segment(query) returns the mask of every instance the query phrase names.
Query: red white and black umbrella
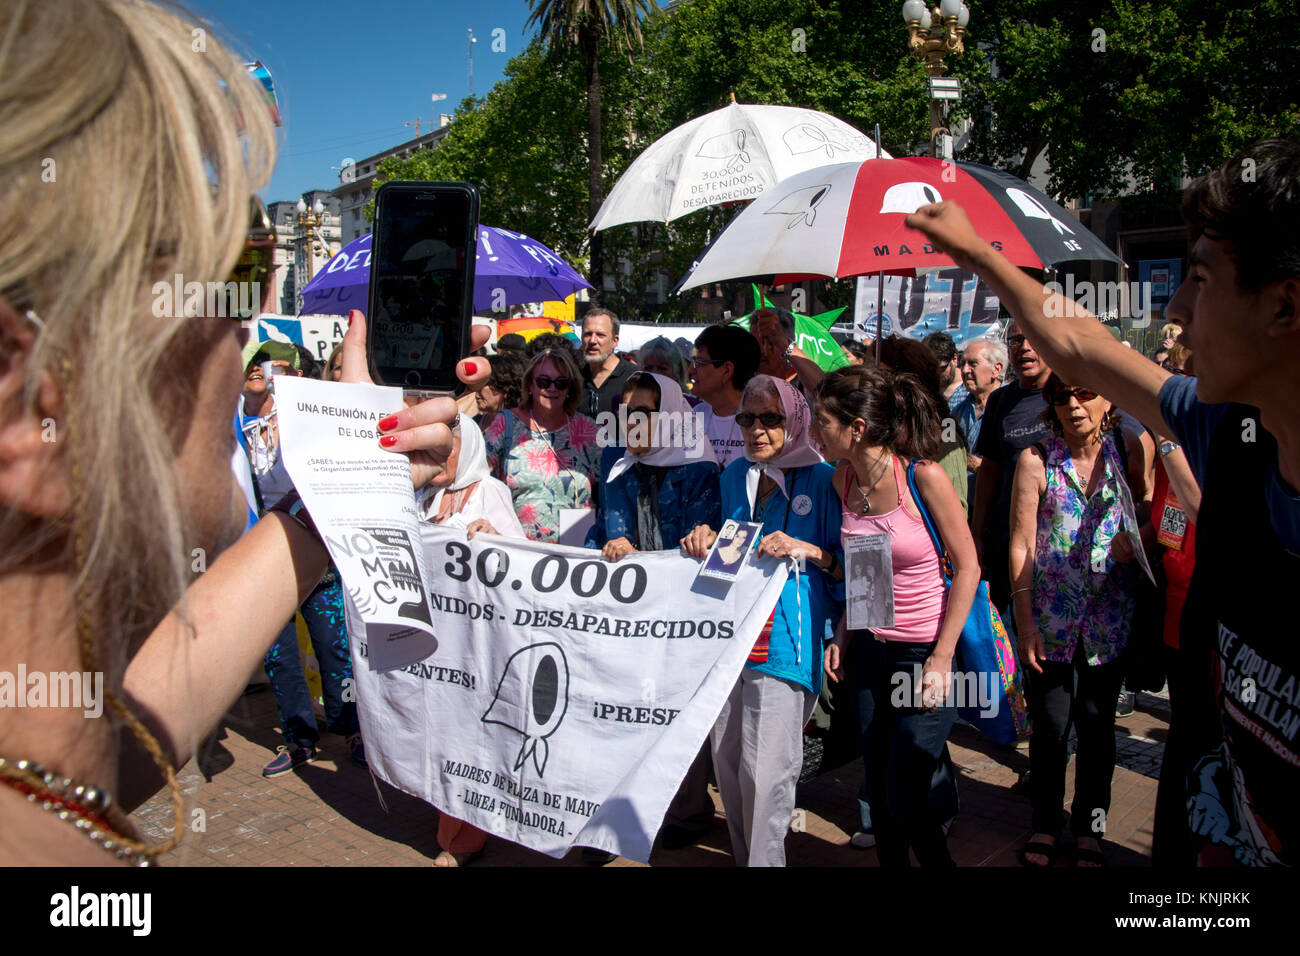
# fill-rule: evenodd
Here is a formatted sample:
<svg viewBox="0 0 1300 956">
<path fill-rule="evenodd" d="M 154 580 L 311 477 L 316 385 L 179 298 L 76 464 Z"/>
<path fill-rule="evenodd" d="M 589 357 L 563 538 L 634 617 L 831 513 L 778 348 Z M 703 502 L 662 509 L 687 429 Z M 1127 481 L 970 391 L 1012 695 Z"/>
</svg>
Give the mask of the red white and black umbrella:
<svg viewBox="0 0 1300 956">
<path fill-rule="evenodd" d="M 927 203 L 953 199 L 963 206 L 977 232 L 1018 266 L 1046 269 L 1069 260 L 1122 261 L 1060 205 L 1017 177 L 980 164 L 944 161 L 929 156 L 871 160 L 818 167 L 784 179 L 737 216 L 704 253 L 677 289 L 681 290 L 716 282 L 772 275 L 776 284 L 813 278 L 844 278 L 884 272 L 909 272 L 918 268 L 952 267 L 953 261 L 930 245 L 922 234 L 905 226 L 905 217 Z"/>
</svg>

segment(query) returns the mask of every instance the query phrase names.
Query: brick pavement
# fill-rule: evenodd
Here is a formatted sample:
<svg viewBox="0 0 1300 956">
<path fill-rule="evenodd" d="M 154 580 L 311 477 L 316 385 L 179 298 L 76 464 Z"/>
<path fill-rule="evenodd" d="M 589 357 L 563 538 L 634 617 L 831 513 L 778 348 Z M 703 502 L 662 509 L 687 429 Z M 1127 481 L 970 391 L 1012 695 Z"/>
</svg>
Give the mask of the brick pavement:
<svg viewBox="0 0 1300 956">
<path fill-rule="evenodd" d="M 188 833 L 181 847 L 167 857 L 164 865 L 207 866 L 428 866 L 439 851 L 435 839 L 437 810 L 425 803 L 379 782 L 350 760 L 342 738 L 325 734 L 317 761 L 270 780 L 260 774 L 280 740 L 273 697 L 269 690 L 242 697 L 197 761 L 191 761 L 178 776 L 205 831 Z M 960 773 L 961 812 L 949 836 L 949 848 L 960 866 L 1014 866 L 1019 845 L 1029 836 L 1029 806 L 1022 779 L 1028 768 L 1027 748 L 1000 748 L 959 723 L 950 739 L 954 761 Z M 1117 721 L 1117 765 L 1105 847 L 1113 866 L 1148 866 L 1156 784 L 1167 721 L 1167 700 L 1143 693 L 1134 716 Z M 857 851 L 848 845 L 857 823 L 856 795 L 862 779 L 861 763 L 856 761 L 800 785 L 797 800 L 806 826 L 786 841 L 791 866 L 876 866 L 875 851 Z M 665 866 L 731 866 L 732 862 L 720 801 L 713 791 L 718 813 L 712 830 L 694 847 L 673 851 L 655 848 L 650 863 Z M 492 837 L 476 866 L 584 866 L 577 850 L 560 861 Z M 171 809 L 164 792 L 139 809 L 134 816 L 146 834 L 160 839 L 170 832 Z M 610 866 L 642 865 L 619 857 Z M 1073 760 L 1067 778 L 1067 794 L 1072 791 Z"/>
</svg>

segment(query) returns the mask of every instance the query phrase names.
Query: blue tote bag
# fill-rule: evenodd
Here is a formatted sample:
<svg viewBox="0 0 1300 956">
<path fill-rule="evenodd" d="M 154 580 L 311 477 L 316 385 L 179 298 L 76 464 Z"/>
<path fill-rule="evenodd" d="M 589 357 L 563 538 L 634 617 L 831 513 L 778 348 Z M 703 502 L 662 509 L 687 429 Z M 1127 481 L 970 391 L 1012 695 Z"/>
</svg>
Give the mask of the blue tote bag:
<svg viewBox="0 0 1300 956">
<path fill-rule="evenodd" d="M 1001 744 L 1011 744 L 1029 733 L 1029 720 L 1015 647 L 989 597 L 987 581 L 980 581 L 967 619 L 962 629 L 954 659 L 955 670 L 978 674 L 981 688 L 991 688 L 988 708 L 981 707 L 978 702 L 970 702 L 958 707 L 959 715 L 987 737 Z M 951 565 L 928 509 L 916 485 L 914 474 L 917 461 L 912 459 L 907 468 L 908 487 L 939 556 L 946 589 L 950 589 L 952 577 Z"/>
</svg>

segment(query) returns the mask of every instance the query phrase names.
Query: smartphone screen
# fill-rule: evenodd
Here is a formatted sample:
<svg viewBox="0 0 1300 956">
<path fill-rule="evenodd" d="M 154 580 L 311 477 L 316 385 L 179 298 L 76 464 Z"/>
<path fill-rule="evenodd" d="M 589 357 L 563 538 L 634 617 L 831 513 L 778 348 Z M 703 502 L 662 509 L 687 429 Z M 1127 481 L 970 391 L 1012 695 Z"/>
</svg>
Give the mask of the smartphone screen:
<svg viewBox="0 0 1300 956">
<path fill-rule="evenodd" d="M 478 206 L 478 195 L 471 185 L 459 183 L 387 183 L 377 193 L 372 260 L 368 343 L 372 377 L 385 384 L 421 390 L 451 390 L 456 387 L 455 364 L 463 356 L 472 313 Z"/>
</svg>

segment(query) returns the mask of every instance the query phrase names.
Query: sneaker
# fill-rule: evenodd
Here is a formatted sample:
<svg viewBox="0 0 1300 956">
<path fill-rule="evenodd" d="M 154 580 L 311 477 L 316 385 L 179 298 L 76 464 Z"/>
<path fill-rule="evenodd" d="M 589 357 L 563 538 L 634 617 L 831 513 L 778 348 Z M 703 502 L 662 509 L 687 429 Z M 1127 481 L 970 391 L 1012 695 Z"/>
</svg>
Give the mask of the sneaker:
<svg viewBox="0 0 1300 956">
<path fill-rule="evenodd" d="M 1115 712 L 1117 718 L 1127 717 L 1133 714 L 1135 709 L 1136 693 L 1125 689 L 1122 689 L 1119 695 Z"/>
<path fill-rule="evenodd" d="M 852 848 L 863 850 L 872 848 L 876 846 L 876 839 L 873 831 L 869 831 L 859 830 L 851 837 L 850 844 Z"/>
<path fill-rule="evenodd" d="M 351 756 L 354 761 L 361 766 L 368 767 L 365 757 L 363 741 L 359 731 L 348 736 L 347 741 L 347 745 Z"/>
<path fill-rule="evenodd" d="M 310 745 L 303 747 L 296 746 L 292 747 L 282 745 L 277 748 L 277 754 L 262 770 L 263 776 L 268 777 L 276 776 L 292 770 L 301 764 L 314 761 L 316 757 L 316 748 Z"/>
</svg>

